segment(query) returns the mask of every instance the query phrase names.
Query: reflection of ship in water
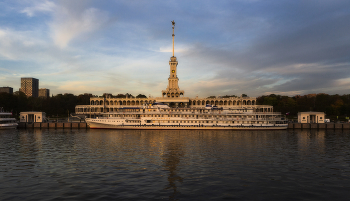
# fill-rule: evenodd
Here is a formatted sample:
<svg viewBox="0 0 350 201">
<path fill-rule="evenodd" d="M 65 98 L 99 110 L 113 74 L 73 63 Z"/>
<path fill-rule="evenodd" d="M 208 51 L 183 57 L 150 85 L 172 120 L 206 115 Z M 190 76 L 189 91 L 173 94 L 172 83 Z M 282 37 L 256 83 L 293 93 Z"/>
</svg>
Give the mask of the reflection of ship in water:
<svg viewBox="0 0 350 201">
<path fill-rule="evenodd" d="M 177 185 L 178 183 L 182 183 L 183 179 L 178 173 L 178 167 L 181 159 L 184 155 L 183 148 L 182 150 L 183 143 L 181 142 L 181 138 L 176 137 L 170 140 L 168 145 L 166 145 L 166 152 L 163 156 L 164 165 L 165 169 L 169 172 L 168 177 L 168 184 L 169 185 L 165 186 L 164 190 L 172 190 L 172 192 L 169 196 L 169 200 L 176 200 L 177 195 L 179 195 L 179 193 L 177 189 Z"/>
</svg>

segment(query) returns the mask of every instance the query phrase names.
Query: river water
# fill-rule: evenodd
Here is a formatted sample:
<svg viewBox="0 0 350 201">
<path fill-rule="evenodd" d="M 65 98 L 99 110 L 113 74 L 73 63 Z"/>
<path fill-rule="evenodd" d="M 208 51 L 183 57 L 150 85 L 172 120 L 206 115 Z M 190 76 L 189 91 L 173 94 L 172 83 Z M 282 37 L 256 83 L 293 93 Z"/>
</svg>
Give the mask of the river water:
<svg viewBox="0 0 350 201">
<path fill-rule="evenodd" d="M 0 200 L 207 200 L 212 199 L 221 200 L 350 200 L 350 131 L 300 130 L 274 131 L 158 131 L 76 130 L 29 129 L 25 130 L 0 130 Z"/>
</svg>

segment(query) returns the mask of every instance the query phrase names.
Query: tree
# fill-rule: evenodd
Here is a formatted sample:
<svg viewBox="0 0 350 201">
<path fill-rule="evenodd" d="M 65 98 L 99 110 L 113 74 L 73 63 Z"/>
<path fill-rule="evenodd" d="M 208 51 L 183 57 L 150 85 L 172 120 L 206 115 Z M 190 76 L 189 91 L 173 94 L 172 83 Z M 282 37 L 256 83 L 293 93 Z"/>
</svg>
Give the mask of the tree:
<svg viewBox="0 0 350 201">
<path fill-rule="evenodd" d="M 146 98 L 148 97 L 143 94 L 140 94 L 135 97 L 137 98 Z"/>
</svg>

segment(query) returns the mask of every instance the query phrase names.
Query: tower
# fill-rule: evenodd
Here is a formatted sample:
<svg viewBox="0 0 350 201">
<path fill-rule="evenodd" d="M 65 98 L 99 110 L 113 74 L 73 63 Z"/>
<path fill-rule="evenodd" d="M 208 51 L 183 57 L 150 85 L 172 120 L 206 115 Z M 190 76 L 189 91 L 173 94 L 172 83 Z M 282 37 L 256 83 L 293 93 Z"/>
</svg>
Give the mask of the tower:
<svg viewBox="0 0 350 201">
<path fill-rule="evenodd" d="M 19 91 L 24 92 L 27 96 L 28 97 L 38 97 L 39 87 L 39 80 L 35 78 L 21 78 L 21 89 L 20 87 Z"/>
<path fill-rule="evenodd" d="M 172 25 L 173 32 L 172 36 L 173 44 L 173 54 L 169 61 L 170 69 L 170 75 L 168 79 L 168 85 L 166 90 L 162 90 L 162 95 L 163 97 L 174 98 L 180 97 L 180 95 L 184 96 L 184 91 L 179 89 L 178 82 L 179 80 L 177 76 L 177 67 L 178 63 L 177 59 L 174 55 L 174 38 L 175 34 L 174 33 L 175 23 L 173 20 L 172 22 L 173 27 Z"/>
</svg>

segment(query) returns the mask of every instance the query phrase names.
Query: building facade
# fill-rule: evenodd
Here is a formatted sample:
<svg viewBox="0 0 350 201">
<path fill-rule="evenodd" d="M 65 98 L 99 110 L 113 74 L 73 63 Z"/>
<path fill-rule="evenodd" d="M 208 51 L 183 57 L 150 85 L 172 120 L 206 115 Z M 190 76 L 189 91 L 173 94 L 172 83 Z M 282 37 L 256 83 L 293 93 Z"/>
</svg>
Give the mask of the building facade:
<svg viewBox="0 0 350 201">
<path fill-rule="evenodd" d="M 39 95 L 37 96 L 44 98 L 48 98 L 50 95 L 50 90 L 45 88 L 41 88 L 40 90 L 39 88 Z"/>
<path fill-rule="evenodd" d="M 46 113 L 44 112 L 38 112 L 32 111 L 30 112 L 20 112 L 20 122 L 46 122 L 47 118 L 46 120 Z"/>
<path fill-rule="evenodd" d="M 27 95 L 27 97 L 38 97 L 39 89 L 39 80 L 35 78 L 21 78 L 21 88 L 19 90 Z"/>
<path fill-rule="evenodd" d="M 325 123 L 325 113 L 323 112 L 299 112 L 298 115 L 298 123 Z"/>
<path fill-rule="evenodd" d="M 129 107 L 140 107 L 157 102 L 164 103 L 173 108 L 204 108 L 207 104 L 229 109 L 237 109 L 238 111 L 267 112 L 273 112 L 273 106 L 265 105 L 256 105 L 256 98 L 250 97 L 238 97 L 216 98 L 192 98 L 184 97 L 185 92 L 179 88 L 178 83 L 177 69 L 178 63 L 177 59 L 174 55 L 174 33 L 175 24 L 174 20 L 172 23 L 173 32 L 172 36 L 173 40 L 173 54 L 169 61 L 170 73 L 168 80 L 168 85 L 166 89 L 161 91 L 162 96 L 154 98 L 150 97 L 146 98 L 130 98 L 132 97 L 118 98 L 114 97 L 110 94 L 99 97 L 90 97 L 90 105 L 77 105 L 74 112 L 79 115 L 83 115 L 98 116 L 102 113 L 108 113 L 117 112 L 120 108 Z"/>
<path fill-rule="evenodd" d="M 11 87 L 0 87 L 0 93 L 6 93 L 13 94 L 13 88 Z"/>
</svg>

